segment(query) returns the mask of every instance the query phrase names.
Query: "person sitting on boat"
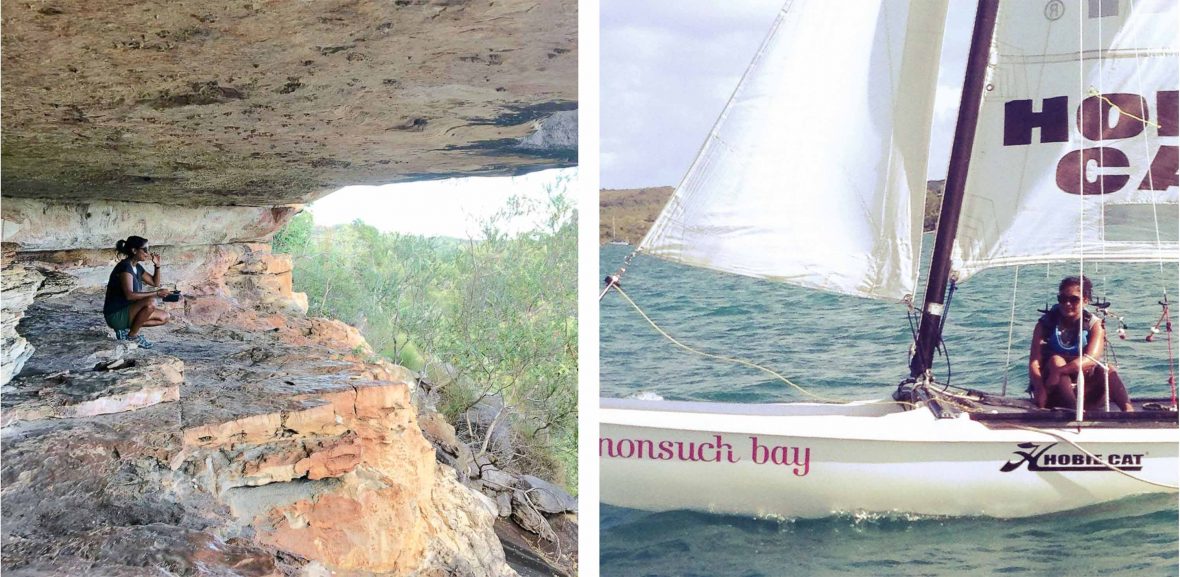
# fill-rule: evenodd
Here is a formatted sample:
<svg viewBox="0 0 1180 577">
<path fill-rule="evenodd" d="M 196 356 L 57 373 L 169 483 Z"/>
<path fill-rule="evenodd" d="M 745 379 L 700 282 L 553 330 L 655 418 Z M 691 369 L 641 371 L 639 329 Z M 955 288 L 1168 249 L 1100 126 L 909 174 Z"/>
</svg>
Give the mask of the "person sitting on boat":
<svg viewBox="0 0 1180 577">
<path fill-rule="evenodd" d="M 1105 330 L 1102 322 L 1084 308 L 1091 298 L 1091 281 L 1084 276 L 1070 276 L 1061 281 L 1058 292 L 1058 303 L 1037 321 L 1032 338 L 1029 367 L 1031 389 L 1035 403 L 1039 408 L 1054 407 L 1074 408 L 1076 404 L 1075 386 L 1079 373 L 1085 374 L 1085 410 L 1098 410 L 1104 406 L 1108 379 L 1111 401 L 1125 412 L 1133 409 L 1124 385 L 1116 372 L 1099 361 L 1105 342 Z"/>
<path fill-rule="evenodd" d="M 141 328 L 163 325 L 170 320 L 169 312 L 156 308 L 155 297 L 166 297 L 170 291 L 163 289 L 144 291 L 143 284 L 159 287 L 162 283 L 161 258 L 159 254 L 150 253 L 147 240 L 138 236 L 131 236 L 124 240 L 119 240 L 116 245 L 116 252 L 127 257 L 118 263 L 110 274 L 104 303 L 103 312 L 106 322 L 115 331 L 117 340 L 135 340 L 141 348 L 150 349 L 153 345 L 139 332 Z M 149 260 L 153 265 L 154 271 L 149 275 L 140 263 Z"/>
</svg>

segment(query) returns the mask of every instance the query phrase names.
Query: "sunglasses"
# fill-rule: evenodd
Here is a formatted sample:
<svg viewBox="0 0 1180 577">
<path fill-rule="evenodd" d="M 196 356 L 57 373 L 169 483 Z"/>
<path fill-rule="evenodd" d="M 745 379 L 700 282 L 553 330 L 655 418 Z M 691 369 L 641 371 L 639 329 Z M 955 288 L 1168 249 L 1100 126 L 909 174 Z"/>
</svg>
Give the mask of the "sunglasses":
<svg viewBox="0 0 1180 577">
<path fill-rule="evenodd" d="M 1076 305 L 1081 302 L 1081 297 L 1074 295 L 1058 295 L 1057 299 L 1059 304 L 1067 304 Z"/>
</svg>

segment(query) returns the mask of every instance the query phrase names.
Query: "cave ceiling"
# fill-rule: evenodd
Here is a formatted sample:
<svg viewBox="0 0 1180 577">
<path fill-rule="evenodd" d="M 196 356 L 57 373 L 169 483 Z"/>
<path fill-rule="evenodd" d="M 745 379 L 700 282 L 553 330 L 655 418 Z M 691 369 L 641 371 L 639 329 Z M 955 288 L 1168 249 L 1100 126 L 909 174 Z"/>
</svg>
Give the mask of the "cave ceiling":
<svg viewBox="0 0 1180 577">
<path fill-rule="evenodd" d="M 226 1 L 2 0 L 2 191 L 4 196 L 69 201 L 104 199 L 192 206 L 223 205 L 260 206 L 306 202 L 349 184 L 376 184 L 475 175 L 509 175 L 574 164 L 576 157 L 576 0 L 399 0 L 377 1 L 306 0 Z"/>
</svg>

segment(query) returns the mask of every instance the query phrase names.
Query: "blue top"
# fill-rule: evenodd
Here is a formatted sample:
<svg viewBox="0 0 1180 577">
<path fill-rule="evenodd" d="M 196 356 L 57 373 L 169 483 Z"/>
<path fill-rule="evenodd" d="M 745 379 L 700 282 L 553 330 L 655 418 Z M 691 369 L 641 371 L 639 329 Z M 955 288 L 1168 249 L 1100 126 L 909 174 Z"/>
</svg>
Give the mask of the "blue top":
<svg viewBox="0 0 1180 577">
<path fill-rule="evenodd" d="M 131 273 L 133 283 L 133 292 L 142 292 L 142 286 L 141 275 L 145 272 L 141 265 L 132 266 L 129 258 L 120 261 L 109 276 L 103 310 L 104 316 L 130 306 L 131 302 L 124 293 L 119 275 L 123 273 Z"/>
<path fill-rule="evenodd" d="M 1054 353 L 1064 356 L 1081 356 L 1088 342 L 1089 333 L 1094 321 L 1089 311 L 1083 311 L 1083 323 L 1086 328 L 1081 335 L 1081 339 L 1077 338 L 1072 327 L 1063 330 L 1060 325 L 1061 316 L 1059 305 L 1055 305 L 1038 321 L 1042 325 L 1046 343 Z"/>
</svg>

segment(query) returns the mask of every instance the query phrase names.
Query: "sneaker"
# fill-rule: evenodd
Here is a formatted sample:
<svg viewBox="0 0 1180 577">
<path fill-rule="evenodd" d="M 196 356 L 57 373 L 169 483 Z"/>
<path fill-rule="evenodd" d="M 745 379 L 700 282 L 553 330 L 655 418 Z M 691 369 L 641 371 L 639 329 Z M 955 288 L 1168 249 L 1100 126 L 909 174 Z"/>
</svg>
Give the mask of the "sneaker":
<svg viewBox="0 0 1180 577">
<path fill-rule="evenodd" d="M 138 335 L 135 340 L 139 347 L 145 349 L 151 349 L 154 345 L 149 341 L 142 335 Z"/>
<path fill-rule="evenodd" d="M 128 340 L 129 329 L 116 329 L 115 332 L 116 340 Z"/>
</svg>

